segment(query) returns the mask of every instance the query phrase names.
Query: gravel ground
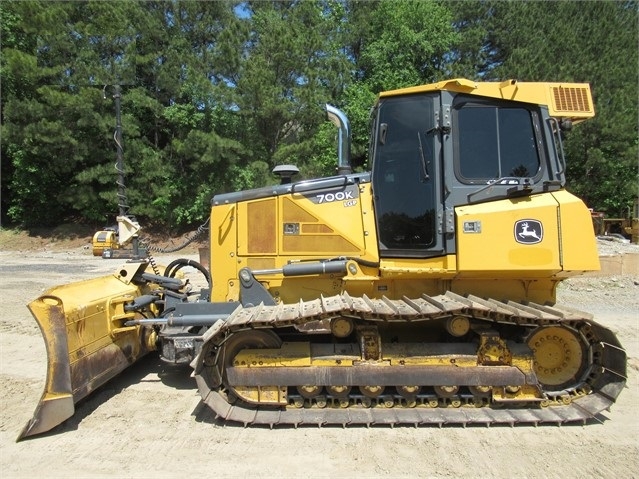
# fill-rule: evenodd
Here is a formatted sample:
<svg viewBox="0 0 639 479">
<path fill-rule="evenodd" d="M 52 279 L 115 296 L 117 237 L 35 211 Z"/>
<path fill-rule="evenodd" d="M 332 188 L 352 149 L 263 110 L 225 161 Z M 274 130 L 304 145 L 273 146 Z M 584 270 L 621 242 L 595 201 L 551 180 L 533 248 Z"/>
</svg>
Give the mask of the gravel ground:
<svg viewBox="0 0 639 479">
<path fill-rule="evenodd" d="M 558 302 L 595 314 L 598 321 L 613 329 L 627 350 L 629 361 L 627 386 L 610 412 L 603 414 L 601 423 L 563 426 L 469 427 L 377 427 L 273 428 L 224 426 L 202 405 L 189 369 L 170 369 L 153 357 L 147 357 L 81 403 L 75 416 L 49 434 L 18 443 L 14 439 L 31 416 L 42 391 L 46 369 L 46 354 L 40 331 L 24 305 L 51 286 L 111 273 L 118 264 L 94 257 L 83 246 L 68 250 L 0 251 L 0 284 L 3 300 L 0 323 L 0 384 L 3 392 L 0 414 L 0 477 L 5 478 L 57 477 L 168 477 L 201 475 L 205 477 L 418 477 L 576 478 L 587 477 L 639 477 L 639 383 L 639 278 L 631 276 L 574 278 L 559 285 Z M 600 241 L 602 254 L 639 252 L 638 246 Z M 174 256 L 159 255 L 159 260 L 165 264 Z"/>
</svg>

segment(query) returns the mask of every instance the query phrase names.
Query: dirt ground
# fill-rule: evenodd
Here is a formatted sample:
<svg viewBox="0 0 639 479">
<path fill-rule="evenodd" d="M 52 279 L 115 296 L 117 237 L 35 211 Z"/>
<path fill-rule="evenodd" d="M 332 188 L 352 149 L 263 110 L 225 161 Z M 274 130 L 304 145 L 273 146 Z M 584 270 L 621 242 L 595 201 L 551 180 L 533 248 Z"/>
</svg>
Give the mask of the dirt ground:
<svg viewBox="0 0 639 479">
<path fill-rule="evenodd" d="M 601 416 L 601 423 L 562 426 L 470 427 L 363 427 L 285 428 L 241 427 L 219 423 L 201 403 L 189 368 L 171 369 L 152 356 L 143 360 L 78 405 L 75 416 L 49 434 L 18 443 L 14 439 L 31 416 L 41 394 L 46 372 L 46 350 L 38 328 L 25 305 L 51 286 L 112 273 L 120 262 L 93 257 L 83 236 L 70 243 L 43 237 L 34 242 L 19 235 L 8 239 L 0 241 L 0 289 L 3 295 L 0 316 L 0 478 L 64 477 L 117 478 L 208 477 L 462 477 L 520 478 L 535 477 L 639 477 L 639 314 L 639 277 L 582 277 L 562 283 L 557 298 L 563 304 L 594 313 L 599 321 L 614 330 L 627 350 L 629 362 L 627 387 L 611 410 Z M 163 264 L 178 256 L 198 259 L 194 249 L 182 255 L 156 255 Z"/>
</svg>

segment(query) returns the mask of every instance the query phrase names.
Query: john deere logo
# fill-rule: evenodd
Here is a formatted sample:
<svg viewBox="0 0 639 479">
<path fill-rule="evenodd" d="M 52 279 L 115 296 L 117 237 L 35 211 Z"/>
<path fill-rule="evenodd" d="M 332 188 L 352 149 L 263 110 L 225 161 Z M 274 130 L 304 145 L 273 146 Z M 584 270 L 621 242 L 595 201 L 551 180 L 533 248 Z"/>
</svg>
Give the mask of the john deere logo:
<svg viewBox="0 0 639 479">
<path fill-rule="evenodd" d="M 515 223 L 514 232 L 515 239 L 518 243 L 527 244 L 533 244 L 540 243 L 543 238 L 543 227 L 540 221 L 529 219 L 520 220 Z"/>
</svg>

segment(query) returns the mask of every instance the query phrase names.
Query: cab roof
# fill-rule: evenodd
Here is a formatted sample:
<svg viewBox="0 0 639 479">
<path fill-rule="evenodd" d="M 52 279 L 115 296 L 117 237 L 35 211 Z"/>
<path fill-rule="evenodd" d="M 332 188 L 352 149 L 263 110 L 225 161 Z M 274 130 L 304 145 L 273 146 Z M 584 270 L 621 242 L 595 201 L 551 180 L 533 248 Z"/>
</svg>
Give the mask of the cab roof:
<svg viewBox="0 0 639 479">
<path fill-rule="evenodd" d="M 586 83 L 530 82 L 520 82 L 512 79 L 500 82 L 478 82 L 462 78 L 458 78 L 430 84 L 393 90 L 380 93 L 378 99 L 383 98 L 437 91 L 448 91 L 512 101 L 515 101 L 547 106 L 550 116 L 569 119 L 576 123 L 595 116 L 590 85 Z"/>
</svg>

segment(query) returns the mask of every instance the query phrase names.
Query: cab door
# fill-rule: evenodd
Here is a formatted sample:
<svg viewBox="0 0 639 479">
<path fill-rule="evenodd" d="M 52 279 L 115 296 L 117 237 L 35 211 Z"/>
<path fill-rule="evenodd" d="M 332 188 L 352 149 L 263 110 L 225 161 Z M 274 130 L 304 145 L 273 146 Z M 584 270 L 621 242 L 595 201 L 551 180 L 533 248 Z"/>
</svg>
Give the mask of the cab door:
<svg viewBox="0 0 639 479">
<path fill-rule="evenodd" d="M 420 94 L 383 98 L 378 105 L 374 134 L 372 178 L 380 257 L 430 257 L 444 254 L 442 226 L 441 176 L 439 154 L 441 150 L 437 118 L 440 110 L 438 94 Z"/>
</svg>

